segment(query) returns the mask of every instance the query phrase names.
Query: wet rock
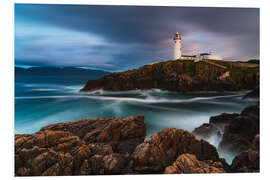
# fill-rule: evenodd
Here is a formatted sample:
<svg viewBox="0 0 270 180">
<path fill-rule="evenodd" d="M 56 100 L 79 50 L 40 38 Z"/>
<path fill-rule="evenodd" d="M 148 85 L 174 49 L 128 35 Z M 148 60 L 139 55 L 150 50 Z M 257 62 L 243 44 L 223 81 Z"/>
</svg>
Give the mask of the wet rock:
<svg viewBox="0 0 270 180">
<path fill-rule="evenodd" d="M 212 136 L 221 136 L 222 127 L 216 125 L 212 123 L 213 124 L 209 123 L 211 124 L 207 123 L 204 123 L 204 124 L 197 128 L 196 127 L 192 133 L 196 134 L 195 135 L 204 139 L 208 139 Z"/>
<path fill-rule="evenodd" d="M 256 106 L 252 106 L 244 109 L 241 114 L 233 119 L 230 124 L 226 126 L 224 130 L 224 134 L 221 142 L 220 143 L 219 148 L 233 152 L 238 153 L 242 151 L 246 150 L 251 146 L 254 136 L 259 133 L 259 107 L 257 104 Z"/>
<path fill-rule="evenodd" d="M 167 166 L 165 169 L 164 173 L 169 174 L 174 174 L 193 173 L 223 173 L 227 172 L 223 169 L 223 164 L 220 162 L 212 161 L 214 160 L 200 161 L 198 160 L 195 155 L 186 153 L 185 154 L 181 154 L 171 166 Z"/>
<path fill-rule="evenodd" d="M 126 162 L 124 158 L 123 159 L 122 155 L 115 153 L 113 153 L 108 155 L 103 158 L 104 164 L 105 174 L 122 174 L 122 170 L 123 171 L 126 164 Z"/>
<path fill-rule="evenodd" d="M 248 150 L 243 151 L 238 154 L 234 159 L 232 163 L 231 168 L 233 172 L 259 172 L 260 167 L 259 166 L 260 155 L 259 146 L 259 135 L 256 135 L 253 141 L 253 143 Z"/>
<path fill-rule="evenodd" d="M 135 150 L 132 155 L 132 158 L 134 162 L 134 171 L 142 173 L 162 173 L 166 166 L 170 165 L 178 156 L 184 153 L 189 153 L 193 154 L 197 156 L 199 160 L 218 160 L 219 158 L 216 148 L 207 142 L 203 140 L 199 141 L 200 140 L 195 139 L 195 136 L 187 131 L 181 130 L 182 129 L 167 128 L 158 133 L 156 133 L 150 137 L 147 141 L 137 146 Z"/>
<path fill-rule="evenodd" d="M 206 123 L 197 128 L 194 129 L 193 134 L 200 139 L 208 140 L 212 137 L 216 137 L 217 140 L 219 140 L 218 148 L 220 152 L 221 151 L 229 152 L 235 155 L 242 151 L 247 150 L 251 146 L 252 142 L 254 136 L 259 133 L 259 105 L 254 105 L 256 106 L 251 106 L 246 108 L 239 114 L 236 113 L 232 114 L 223 113 L 220 115 L 211 117 L 208 124 Z"/>
<path fill-rule="evenodd" d="M 257 87 L 248 93 L 243 97 L 243 99 L 254 98 L 259 98 L 260 96 L 260 90 L 259 86 Z"/>
<path fill-rule="evenodd" d="M 90 151 L 84 143 L 77 137 L 68 132 L 58 131 L 53 131 L 47 130 L 28 135 L 19 135 L 15 136 L 15 176 L 25 176 L 48 175 L 71 175 L 73 171 L 76 171 L 76 166 L 79 167 L 81 159 L 86 158 Z"/>
<path fill-rule="evenodd" d="M 238 116 L 240 115 L 236 113 L 233 114 L 223 113 L 221 115 L 213 116 L 210 118 L 209 123 L 205 123 L 200 126 L 199 127 L 194 129 L 192 133 L 194 133 L 194 135 L 200 139 L 208 140 L 212 137 L 216 137 L 217 140 L 222 138 L 225 126 L 226 126 L 231 123 L 232 120 Z"/>
<path fill-rule="evenodd" d="M 144 141 L 146 131 L 143 116 L 135 116 L 137 117 L 119 118 L 103 118 L 83 120 L 72 123 L 71 122 L 54 124 L 44 127 L 38 132 L 31 134 L 15 134 L 15 176 L 48 176 L 71 175 L 108 174 L 119 174 L 168 173 L 204 173 L 233 172 L 253 172 L 258 170 L 259 148 L 259 134 L 255 137 L 248 150 L 237 156 L 231 168 L 224 160 L 219 158 L 216 148 L 204 140 L 199 140 L 191 133 L 181 129 L 167 128 L 151 136 L 148 140 Z M 258 112 L 254 109 L 245 113 L 244 110 L 240 116 L 246 117 L 248 112 Z M 239 133 L 239 127 L 235 126 L 232 133 Z M 243 127 L 250 127 L 248 125 Z M 251 131 L 251 134 L 255 132 Z"/>
<path fill-rule="evenodd" d="M 212 124 L 230 124 L 232 120 L 238 116 L 240 115 L 236 113 L 230 114 L 226 113 L 222 113 L 222 114 L 215 116 L 210 117 L 209 123 Z"/>
<path fill-rule="evenodd" d="M 55 130 L 53 131 L 59 130 L 72 133 L 73 135 L 77 136 L 81 139 L 87 144 L 94 143 L 103 143 L 110 144 L 115 152 L 128 153 L 132 153 L 132 151 L 136 146 L 144 141 L 146 133 L 146 127 L 144 123 L 144 116 L 132 116 L 127 118 L 101 118 L 80 120 L 73 123 L 71 122 L 60 123 L 47 126 L 42 128 L 41 131 L 48 130 Z"/>
<path fill-rule="evenodd" d="M 146 131 L 143 116 L 135 116 L 137 117 L 119 118 L 102 118 L 82 120 L 74 122 L 70 122 L 54 124 L 44 127 L 40 131 L 33 134 L 15 134 L 15 176 L 35 176 L 39 175 L 46 176 L 71 175 L 104 174 L 120 174 L 127 169 L 127 161 L 130 159 L 129 156 L 134 150 L 136 146 L 144 141 Z M 122 154 L 117 153 L 118 151 Z"/>
</svg>

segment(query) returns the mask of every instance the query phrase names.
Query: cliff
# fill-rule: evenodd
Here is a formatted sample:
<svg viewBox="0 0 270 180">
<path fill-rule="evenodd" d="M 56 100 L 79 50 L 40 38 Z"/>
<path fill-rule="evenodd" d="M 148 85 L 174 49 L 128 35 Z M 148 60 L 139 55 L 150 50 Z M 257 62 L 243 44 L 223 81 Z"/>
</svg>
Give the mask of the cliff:
<svg viewBox="0 0 270 180">
<path fill-rule="evenodd" d="M 259 65 L 255 64 L 235 62 L 217 61 L 213 61 L 211 60 L 196 62 L 189 60 L 171 60 L 167 61 L 164 61 L 157 63 L 146 65 L 137 69 L 129 70 L 128 71 L 112 73 L 96 80 L 89 80 L 85 86 L 80 91 L 91 91 L 101 89 L 108 91 L 123 91 L 141 89 L 151 89 L 155 88 L 172 91 L 181 92 L 204 91 L 234 91 L 252 89 L 259 85 Z"/>
</svg>

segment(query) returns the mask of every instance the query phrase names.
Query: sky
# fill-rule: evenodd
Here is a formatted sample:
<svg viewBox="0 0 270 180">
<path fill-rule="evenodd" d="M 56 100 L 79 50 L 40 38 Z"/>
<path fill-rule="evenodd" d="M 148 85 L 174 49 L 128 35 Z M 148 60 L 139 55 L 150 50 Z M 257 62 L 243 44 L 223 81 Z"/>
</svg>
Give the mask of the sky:
<svg viewBox="0 0 270 180">
<path fill-rule="evenodd" d="M 244 8 L 172 7 L 150 6 L 104 6 L 82 5 L 60 5 L 38 4 L 15 4 L 15 66 L 24 67 L 41 66 L 64 67 L 79 67 L 104 70 L 113 72 L 136 68 L 149 63 L 171 59 L 173 58 L 173 37 L 176 32 L 180 33 L 182 37 L 182 54 L 189 55 L 199 52 L 209 52 L 220 55 L 224 60 L 240 60 L 244 61 L 255 58 L 259 59 L 259 8 Z"/>
</svg>

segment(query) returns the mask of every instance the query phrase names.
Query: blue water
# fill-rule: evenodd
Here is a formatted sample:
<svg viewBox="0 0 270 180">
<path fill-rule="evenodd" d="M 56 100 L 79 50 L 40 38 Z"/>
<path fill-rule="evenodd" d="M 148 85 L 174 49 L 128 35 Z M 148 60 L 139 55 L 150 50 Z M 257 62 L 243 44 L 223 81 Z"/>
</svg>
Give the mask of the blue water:
<svg viewBox="0 0 270 180">
<path fill-rule="evenodd" d="M 54 123 L 68 121 L 74 121 L 85 118 L 106 117 L 123 117 L 135 115 L 144 115 L 147 128 L 147 137 L 149 137 L 154 133 L 168 127 L 181 128 L 190 131 L 204 123 L 208 123 L 210 117 L 225 112 L 230 113 L 239 112 L 246 107 L 256 103 L 256 100 L 242 100 L 243 95 L 247 92 L 221 93 L 204 93 L 184 94 L 158 90 L 119 92 L 105 92 L 101 90 L 97 92 L 89 93 L 82 93 L 78 90 L 90 79 L 95 79 L 90 77 L 80 76 L 17 76 L 15 79 L 15 133 L 32 133 L 37 131 L 43 126 Z M 218 142 L 209 142 L 216 146 Z M 230 161 L 230 158 L 223 156 Z"/>
</svg>

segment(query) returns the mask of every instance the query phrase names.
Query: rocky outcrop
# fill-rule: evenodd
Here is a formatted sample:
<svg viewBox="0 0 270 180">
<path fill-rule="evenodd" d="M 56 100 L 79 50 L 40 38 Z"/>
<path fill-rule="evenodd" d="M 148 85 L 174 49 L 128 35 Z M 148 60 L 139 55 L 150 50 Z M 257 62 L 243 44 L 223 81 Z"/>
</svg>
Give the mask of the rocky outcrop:
<svg viewBox="0 0 270 180">
<path fill-rule="evenodd" d="M 208 139 L 212 135 L 216 136 L 220 136 L 221 132 L 225 131 L 222 136 L 221 142 L 219 144 L 218 148 L 220 152 L 225 151 L 230 152 L 236 155 L 232 162 L 231 166 L 228 169 L 228 171 L 233 172 L 259 172 L 259 161 L 260 157 L 259 144 L 259 108 L 259 104 L 248 107 L 243 110 L 240 114 L 226 114 L 224 113 L 220 115 L 216 116 L 210 118 L 210 122 L 202 125 L 194 130 L 193 132 L 196 136 L 204 139 Z"/>
<path fill-rule="evenodd" d="M 181 154 L 171 166 L 167 166 L 164 172 L 166 174 L 183 174 L 190 173 L 188 174 L 195 173 L 223 173 L 227 172 L 223 169 L 223 165 L 222 162 L 216 162 L 211 160 L 203 161 L 199 161 L 196 157 L 195 155 L 186 153 L 187 154 Z"/>
<path fill-rule="evenodd" d="M 145 137 L 146 129 L 143 116 L 135 116 L 137 117 L 119 118 L 109 118 L 87 119 L 74 122 L 59 123 L 43 127 L 39 132 L 32 134 L 15 134 L 15 176 L 35 176 L 40 175 L 44 176 L 71 175 L 98 174 L 121 174 L 130 172 L 127 166 L 130 155 L 137 145 L 143 142 Z"/>
<path fill-rule="evenodd" d="M 255 105 L 244 109 L 241 113 L 241 114 L 237 116 L 225 127 L 223 136 L 222 140 L 219 145 L 219 148 L 230 151 L 231 152 L 239 153 L 240 152 L 248 149 L 252 143 L 253 139 L 257 133 L 258 135 L 259 133 L 259 105 Z"/>
<path fill-rule="evenodd" d="M 218 161 L 220 160 L 217 151 L 215 147 L 211 145 L 207 142 L 203 140 L 197 140 L 194 135 L 186 131 L 179 129 L 169 128 L 165 129 L 158 133 L 156 133 L 143 143 L 137 146 L 132 155 L 134 171 L 141 173 L 162 173 L 166 167 L 173 163 L 179 155 L 186 153 L 194 154 L 200 160 L 207 160 Z"/>
<path fill-rule="evenodd" d="M 260 91 L 259 86 L 257 87 L 248 93 L 243 97 L 243 99 L 254 98 L 259 98 L 260 94 Z"/>
<path fill-rule="evenodd" d="M 209 123 L 206 123 L 197 128 L 195 128 L 193 132 L 196 136 L 206 140 L 212 136 L 221 137 L 221 141 L 218 148 L 222 151 L 228 151 L 236 154 L 249 148 L 255 135 L 259 133 L 259 105 L 254 105 L 256 106 L 251 106 L 246 108 L 239 114 L 235 113 L 231 114 L 224 113 L 220 115 L 211 117 Z"/>
<path fill-rule="evenodd" d="M 112 73 L 96 80 L 89 80 L 85 86 L 80 91 L 93 91 L 98 89 L 102 89 L 108 91 L 124 91 L 140 89 L 151 89 L 155 88 L 172 91 L 181 92 L 206 91 L 232 91 L 248 89 L 252 89 L 259 84 L 259 67 L 252 68 L 236 66 L 234 63 L 222 61 L 222 66 L 226 66 L 226 69 L 220 67 L 203 61 L 197 62 L 186 60 L 178 60 L 174 61 L 165 61 L 149 65 L 146 65 L 140 68 L 121 72 Z M 220 64 L 220 62 L 215 62 L 216 64 Z"/>
<path fill-rule="evenodd" d="M 41 131 L 48 130 L 52 130 L 54 131 L 59 130 L 67 132 L 71 132 L 73 135 L 77 136 L 87 144 L 92 143 L 104 143 L 108 144 L 112 147 L 114 151 L 124 154 L 127 153 L 131 153 L 134 148 L 140 143 L 144 141 L 146 133 L 146 127 L 144 123 L 144 116 L 136 116 L 138 117 L 118 118 L 101 118 L 80 120 L 75 122 L 68 122 L 55 124 L 47 126 L 42 128 Z"/>
<path fill-rule="evenodd" d="M 248 150 L 243 151 L 236 156 L 233 161 L 231 166 L 231 170 L 234 172 L 259 172 L 260 166 L 260 160 L 259 141 L 259 134 L 257 134 L 254 139 L 252 144 Z"/>
<path fill-rule="evenodd" d="M 146 134 L 146 129 L 143 116 L 133 116 L 125 118 L 106 118 L 86 119 L 73 122 L 58 123 L 44 127 L 38 132 L 31 134 L 15 134 L 15 176 L 48 176 L 71 175 L 131 174 L 168 173 L 213 173 L 236 172 L 259 172 L 259 149 L 258 120 L 259 109 L 256 105 L 243 110 L 241 114 L 224 114 L 210 118 L 210 124 L 216 125 L 214 126 L 202 125 L 201 129 L 195 131 L 196 133 L 201 132 L 207 134 L 206 129 L 210 129 L 216 132 L 215 126 L 220 124 L 225 124 L 222 142 L 226 148 L 239 148 L 239 153 L 235 158 L 231 166 L 228 165 L 224 159 L 220 158 L 215 147 L 204 140 L 199 140 L 191 133 L 182 129 L 168 128 L 164 129 L 158 133 L 153 134 L 148 140 L 144 141 Z M 249 137 L 257 135 L 254 140 Z"/>
<path fill-rule="evenodd" d="M 137 117 L 119 118 L 107 118 L 87 119 L 74 122 L 69 122 L 54 124 L 44 127 L 40 131 L 33 134 L 15 134 L 15 176 L 43 176 L 74 175 L 105 174 L 121 174 L 156 173 L 164 173 L 166 167 L 172 165 L 180 155 L 187 153 L 194 155 L 201 165 L 200 168 L 205 172 L 211 172 L 212 167 L 225 171 L 227 166 L 224 160 L 219 158 L 216 148 L 203 140 L 197 140 L 193 134 L 180 129 L 169 128 L 153 135 L 148 140 L 144 142 L 145 134 L 146 131 L 143 116 L 135 116 Z M 223 164 L 221 167 L 216 164 Z"/>
</svg>

